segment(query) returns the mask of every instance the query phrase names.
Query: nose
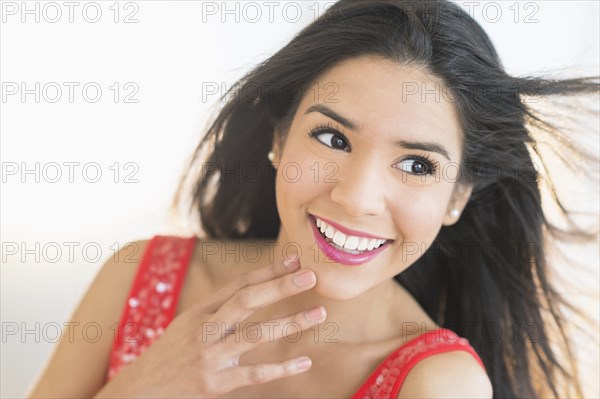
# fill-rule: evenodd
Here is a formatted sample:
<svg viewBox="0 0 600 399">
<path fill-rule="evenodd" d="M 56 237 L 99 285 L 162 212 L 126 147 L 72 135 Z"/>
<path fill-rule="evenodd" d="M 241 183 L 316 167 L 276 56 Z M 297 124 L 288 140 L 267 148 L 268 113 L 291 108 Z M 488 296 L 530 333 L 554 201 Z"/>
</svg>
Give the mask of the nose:
<svg viewBox="0 0 600 399">
<path fill-rule="evenodd" d="M 333 202 L 340 204 L 345 210 L 348 215 L 356 216 L 369 215 L 377 215 L 383 213 L 385 209 L 385 197 L 384 193 L 385 187 L 384 181 L 381 177 L 382 173 L 380 162 L 373 161 L 367 162 L 359 162 L 356 159 L 352 164 L 348 163 L 341 165 L 337 175 L 337 182 L 331 192 L 330 196 Z"/>
</svg>

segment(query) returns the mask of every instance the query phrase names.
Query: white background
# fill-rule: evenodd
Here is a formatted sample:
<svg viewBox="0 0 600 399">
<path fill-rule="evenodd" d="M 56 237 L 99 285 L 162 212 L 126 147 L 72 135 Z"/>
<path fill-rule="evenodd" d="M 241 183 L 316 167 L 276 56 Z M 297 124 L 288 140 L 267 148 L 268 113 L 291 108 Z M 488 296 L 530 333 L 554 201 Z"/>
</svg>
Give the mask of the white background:
<svg viewBox="0 0 600 399">
<path fill-rule="evenodd" d="M 256 8 L 243 8 L 247 2 L 227 2 L 227 9 L 239 11 L 224 15 L 222 2 L 204 2 L 204 8 L 217 6 L 217 14 L 203 13 L 203 1 L 159 1 L 97 2 L 102 14 L 98 23 L 87 22 L 95 17 L 95 8 L 87 2 L 79 2 L 69 23 L 69 9 L 60 1 L 56 3 L 63 16 L 54 24 L 57 8 L 44 2 L 27 1 L 27 9 L 39 9 L 39 23 L 31 13 L 22 23 L 22 2 L 3 2 L 0 35 L 0 79 L 6 88 L 25 82 L 28 89 L 54 82 L 63 88 L 62 98 L 54 104 L 48 101 L 57 95 L 50 85 L 38 104 L 32 93 L 22 101 L 19 93 L 11 96 L 4 90 L 0 106 L 1 152 L 3 176 L 1 195 L 2 242 L 1 295 L 2 332 L 1 375 L 1 397 L 23 397 L 50 356 L 54 345 L 40 333 L 5 335 L 7 327 L 14 324 L 35 331 L 35 323 L 65 323 L 104 262 L 115 250 L 127 242 L 167 233 L 186 233 L 169 224 L 167 210 L 185 163 L 200 137 L 211 111 L 220 105 L 217 95 L 203 96 L 203 84 L 212 82 L 229 88 L 244 73 L 283 46 L 330 2 L 307 1 L 278 3 L 270 20 L 268 7 L 258 1 L 262 16 L 256 19 Z M 598 3 L 594 1 L 557 1 L 509 2 L 470 2 L 473 15 L 491 37 L 509 73 L 535 75 L 564 68 L 564 75 L 598 75 Z M 598 245 L 571 249 L 592 273 L 578 276 L 581 281 L 588 281 L 587 290 L 567 290 L 567 298 L 578 301 L 596 318 L 598 313 L 598 294 Z M 589 397 L 598 397 L 598 347 L 579 339 L 584 371 L 592 377 L 587 384 Z M 597 212 L 598 186 L 580 186 L 579 203 Z M 103 94 L 94 104 L 83 97 L 82 87 L 89 82 L 100 86 Z M 85 181 L 95 177 L 95 168 L 82 173 L 83 165 L 98 166 L 103 174 L 97 184 Z M 39 162 L 40 182 L 33 173 L 22 175 L 22 166 L 32 170 Z M 61 166 L 62 178 L 56 183 L 49 182 L 56 174 L 53 162 Z M 132 96 L 138 103 L 125 103 L 123 96 L 132 92 L 131 86 L 139 90 Z M 72 103 L 65 82 L 77 82 Z M 15 254 L 5 251 L 12 242 L 24 246 Z M 77 163 L 70 183 L 66 162 Z M 56 255 L 52 245 L 60 246 L 62 253 L 57 262 L 50 262 Z M 66 242 L 78 243 L 71 259 Z M 114 102 L 115 81 L 120 89 L 120 99 Z M 598 148 L 597 130 L 591 148 Z M 301 8 L 300 18 L 296 21 L 296 4 Z M 124 23 L 127 15 L 139 22 Z M 538 22 L 524 23 L 528 15 Z M 125 183 L 127 175 L 138 182 Z M 7 173 L 15 166 L 19 168 L 16 174 Z M 598 165 L 581 165 L 596 170 Z M 577 277 L 567 268 L 565 274 Z M 86 243 L 89 251 L 81 252 Z M 118 22 L 113 21 L 119 9 Z"/>
</svg>

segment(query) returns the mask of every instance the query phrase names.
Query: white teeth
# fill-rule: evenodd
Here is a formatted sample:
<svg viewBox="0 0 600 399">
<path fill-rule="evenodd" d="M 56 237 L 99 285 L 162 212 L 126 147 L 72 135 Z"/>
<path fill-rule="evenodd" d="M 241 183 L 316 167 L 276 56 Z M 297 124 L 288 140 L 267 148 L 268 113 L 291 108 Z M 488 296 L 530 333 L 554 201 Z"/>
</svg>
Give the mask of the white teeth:
<svg viewBox="0 0 600 399">
<path fill-rule="evenodd" d="M 369 240 L 370 239 L 364 238 L 359 239 L 358 250 L 363 250 L 367 249 L 368 244 Z"/>
<path fill-rule="evenodd" d="M 367 250 L 372 250 L 375 246 L 375 245 L 378 240 L 374 239 L 370 239 L 367 248 Z"/>
<path fill-rule="evenodd" d="M 337 230 L 331 226 L 327 225 L 327 223 L 318 218 L 315 218 L 317 227 L 323 234 L 339 247 L 345 249 L 352 251 L 351 254 L 357 251 L 372 250 L 377 248 L 386 242 L 388 240 L 378 239 L 371 239 L 364 237 L 349 236 Z"/>
<path fill-rule="evenodd" d="M 345 240 L 346 242 L 346 238 L 345 234 L 338 231 L 336 231 L 332 239 L 332 241 L 336 244 L 340 246 L 344 246 Z"/>
<path fill-rule="evenodd" d="M 383 244 L 387 240 L 375 239 L 374 239 L 369 242 L 368 249 L 372 244 L 373 246 L 373 248 L 377 248 Z"/>
<path fill-rule="evenodd" d="M 332 239 L 334 235 L 335 231 L 333 227 L 331 226 L 327 226 L 325 233 L 326 237 Z"/>
<path fill-rule="evenodd" d="M 334 243 L 331 243 L 331 245 L 335 247 L 337 250 L 348 253 L 356 255 L 356 254 L 360 254 L 365 252 L 367 251 L 363 251 L 351 250 L 344 248 L 346 247 L 341 247 Z"/>
<path fill-rule="evenodd" d="M 354 236 L 351 236 L 347 237 L 345 242 L 344 244 L 344 248 L 352 250 L 356 250 L 358 246 L 359 238 Z"/>
</svg>

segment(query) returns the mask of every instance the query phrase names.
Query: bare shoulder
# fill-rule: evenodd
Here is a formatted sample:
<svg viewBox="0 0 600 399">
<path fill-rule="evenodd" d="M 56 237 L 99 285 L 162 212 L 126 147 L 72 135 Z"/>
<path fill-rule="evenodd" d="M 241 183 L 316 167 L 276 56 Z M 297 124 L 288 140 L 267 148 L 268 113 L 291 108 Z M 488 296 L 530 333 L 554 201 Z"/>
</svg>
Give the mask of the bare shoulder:
<svg viewBox="0 0 600 399">
<path fill-rule="evenodd" d="M 92 397 L 103 386 L 116 326 L 119 321 L 139 263 L 150 240 L 138 240 L 124 245 L 107 259 L 98 272 L 70 317 L 66 325 L 73 326 L 71 330 L 64 330 L 60 340 L 54 348 L 52 354 L 35 384 L 29 391 L 28 398 L 47 397 L 63 398 L 72 397 Z M 95 328 L 84 328 L 91 325 Z"/>
<path fill-rule="evenodd" d="M 410 398 L 492 398 L 493 392 L 491 381 L 485 371 L 474 357 L 469 353 L 463 350 L 451 351 L 429 356 L 417 363 L 408 374 L 397 397 L 399 399 Z"/>
<path fill-rule="evenodd" d="M 140 262 L 150 242 L 150 238 L 129 242 L 120 247 L 118 251 L 112 254 L 105 262 L 98 272 L 87 293 L 84 300 L 90 295 L 98 294 L 105 298 L 110 294 L 117 297 L 111 301 L 111 304 L 120 306 L 124 305 L 127 295 L 128 295 Z M 110 311 L 114 309 L 105 309 Z"/>
</svg>

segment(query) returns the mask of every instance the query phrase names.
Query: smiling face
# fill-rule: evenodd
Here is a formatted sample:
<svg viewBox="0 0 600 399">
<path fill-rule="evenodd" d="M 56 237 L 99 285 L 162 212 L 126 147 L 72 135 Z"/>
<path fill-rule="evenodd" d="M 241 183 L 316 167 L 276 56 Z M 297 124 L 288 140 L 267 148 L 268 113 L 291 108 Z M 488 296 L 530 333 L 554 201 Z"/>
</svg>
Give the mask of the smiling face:
<svg viewBox="0 0 600 399">
<path fill-rule="evenodd" d="M 461 132 L 450 96 L 443 93 L 441 83 L 417 69 L 377 57 L 365 56 L 340 63 L 322 75 L 312 87 L 326 88 L 317 97 L 312 90 L 301 101 L 282 148 L 275 141 L 276 191 L 277 207 L 282 224 L 278 241 L 296 243 L 300 249 L 302 268 L 312 268 L 317 273 L 317 285 L 314 289 L 321 295 L 337 299 L 352 298 L 400 273 L 422 256 L 434 240 L 443 224 L 449 225 L 457 221 L 459 216 L 451 215 L 452 208 L 462 212 L 471 190 L 456 183 L 456 171 L 461 159 Z M 332 250 L 334 261 L 322 249 L 324 240 L 316 238 L 311 215 L 328 219 L 342 234 L 337 241 L 354 233 L 360 240 L 362 234 L 391 240 L 361 264 L 350 265 L 342 260 L 353 257 Z"/>
</svg>

